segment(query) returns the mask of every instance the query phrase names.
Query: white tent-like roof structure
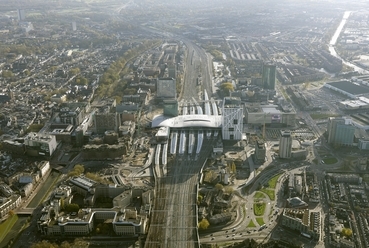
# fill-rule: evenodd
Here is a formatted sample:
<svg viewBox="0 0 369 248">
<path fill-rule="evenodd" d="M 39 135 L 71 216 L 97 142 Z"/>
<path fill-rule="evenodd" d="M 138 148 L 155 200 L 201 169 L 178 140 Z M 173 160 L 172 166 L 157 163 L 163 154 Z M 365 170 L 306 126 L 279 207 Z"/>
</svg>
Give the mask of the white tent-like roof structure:
<svg viewBox="0 0 369 248">
<path fill-rule="evenodd" d="M 194 127 L 217 128 L 221 128 L 222 122 L 222 116 L 220 115 L 214 116 L 216 115 L 200 115 L 196 114 L 198 115 L 183 115 L 175 117 L 168 117 L 161 115 L 155 116 L 152 121 L 152 128 L 160 127 L 183 128 L 190 127 Z"/>
</svg>

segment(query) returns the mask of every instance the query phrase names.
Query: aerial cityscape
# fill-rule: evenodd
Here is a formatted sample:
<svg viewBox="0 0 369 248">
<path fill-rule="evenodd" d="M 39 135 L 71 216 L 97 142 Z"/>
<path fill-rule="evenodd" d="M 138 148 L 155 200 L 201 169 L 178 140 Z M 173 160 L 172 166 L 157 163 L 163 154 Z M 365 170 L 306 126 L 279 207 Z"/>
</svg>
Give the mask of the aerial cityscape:
<svg viewBox="0 0 369 248">
<path fill-rule="evenodd" d="M 0 0 L 0 248 L 138 247 L 143 248 L 240 248 L 304 247 L 369 248 L 369 2 L 364 0 L 227 0 L 161 0 Z"/>
</svg>

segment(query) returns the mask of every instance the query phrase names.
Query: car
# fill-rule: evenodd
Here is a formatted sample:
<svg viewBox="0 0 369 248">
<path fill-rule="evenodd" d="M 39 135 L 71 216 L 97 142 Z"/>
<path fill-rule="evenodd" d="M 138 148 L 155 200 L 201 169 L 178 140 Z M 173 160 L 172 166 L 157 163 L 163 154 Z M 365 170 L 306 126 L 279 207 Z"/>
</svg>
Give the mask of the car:
<svg viewBox="0 0 369 248">
<path fill-rule="evenodd" d="M 228 233 L 228 230 L 226 230 L 225 233 Z"/>
<path fill-rule="evenodd" d="M 211 240 L 214 240 L 214 237 L 212 237 Z"/>
<path fill-rule="evenodd" d="M 227 235 L 226 238 L 229 238 L 229 235 Z"/>
<path fill-rule="evenodd" d="M 232 231 L 233 232 L 237 229 L 233 228 Z"/>
<path fill-rule="evenodd" d="M 252 233 L 250 232 L 252 231 L 247 231 L 248 234 Z"/>
</svg>

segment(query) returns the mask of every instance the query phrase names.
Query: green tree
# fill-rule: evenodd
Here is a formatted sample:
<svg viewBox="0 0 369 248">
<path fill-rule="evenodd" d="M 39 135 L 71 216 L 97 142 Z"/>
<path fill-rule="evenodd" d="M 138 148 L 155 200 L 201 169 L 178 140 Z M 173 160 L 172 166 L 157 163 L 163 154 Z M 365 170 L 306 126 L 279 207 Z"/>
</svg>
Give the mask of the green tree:
<svg viewBox="0 0 369 248">
<path fill-rule="evenodd" d="M 70 69 L 69 74 L 72 76 L 76 75 L 80 73 L 80 69 L 77 67 Z"/>
<path fill-rule="evenodd" d="M 14 210 L 9 210 L 8 214 L 10 215 L 8 216 L 14 216 L 15 214 Z"/>
<path fill-rule="evenodd" d="M 54 243 L 51 243 L 45 240 L 40 241 L 42 242 L 38 242 L 31 245 L 31 248 L 58 248 L 58 245 Z"/>
<path fill-rule="evenodd" d="M 343 228 L 341 232 L 342 235 L 346 237 L 351 237 L 353 233 L 351 229 L 349 228 Z"/>
<path fill-rule="evenodd" d="M 225 187 L 224 188 L 224 192 L 230 194 L 231 194 L 235 191 L 234 190 L 232 186 L 227 186 Z"/>
<path fill-rule="evenodd" d="M 84 171 L 84 166 L 80 164 L 78 164 L 74 166 L 73 170 L 72 170 L 67 174 L 70 176 L 77 176 L 81 175 Z"/>
<path fill-rule="evenodd" d="M 73 204 L 67 204 L 65 207 L 65 211 L 70 212 L 78 212 L 79 210 L 79 205 L 77 204 L 71 203 Z"/>
<path fill-rule="evenodd" d="M 3 70 L 2 73 L 2 77 L 6 78 L 10 78 L 14 77 L 14 75 L 12 71 L 7 70 Z"/>
<path fill-rule="evenodd" d="M 199 194 L 197 200 L 197 205 L 198 205 L 202 202 L 203 198 L 203 196 Z"/>
<path fill-rule="evenodd" d="M 223 94 L 223 95 L 227 96 L 231 95 L 229 94 L 234 91 L 234 88 L 232 83 L 230 82 L 224 82 L 226 83 L 222 83 L 220 87 L 220 89 Z"/>
<path fill-rule="evenodd" d="M 222 188 L 224 188 L 222 184 L 218 183 L 215 185 L 215 188 L 219 191 L 224 189 Z"/>
<path fill-rule="evenodd" d="M 210 225 L 210 224 L 207 219 L 206 220 L 205 218 L 201 220 L 198 224 L 198 228 L 201 230 L 206 230 Z"/>
</svg>

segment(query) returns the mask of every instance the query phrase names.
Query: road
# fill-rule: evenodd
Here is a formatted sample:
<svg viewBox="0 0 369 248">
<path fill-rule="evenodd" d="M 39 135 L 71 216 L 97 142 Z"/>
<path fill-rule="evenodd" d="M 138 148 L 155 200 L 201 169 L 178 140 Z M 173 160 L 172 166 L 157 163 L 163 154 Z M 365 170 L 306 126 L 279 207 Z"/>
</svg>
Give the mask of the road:
<svg viewBox="0 0 369 248">
<path fill-rule="evenodd" d="M 210 154 L 212 149 L 212 140 L 205 140 L 199 156 L 193 155 L 177 155 L 173 162 L 168 164 L 166 176 L 158 179 L 157 186 L 158 186 L 153 209 L 149 232 L 147 238 L 145 248 L 168 247 L 184 248 L 199 247 L 197 235 L 197 211 L 196 207 L 197 195 L 197 191 L 196 186 L 199 179 L 199 172 L 201 168 Z"/>
</svg>

